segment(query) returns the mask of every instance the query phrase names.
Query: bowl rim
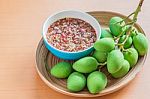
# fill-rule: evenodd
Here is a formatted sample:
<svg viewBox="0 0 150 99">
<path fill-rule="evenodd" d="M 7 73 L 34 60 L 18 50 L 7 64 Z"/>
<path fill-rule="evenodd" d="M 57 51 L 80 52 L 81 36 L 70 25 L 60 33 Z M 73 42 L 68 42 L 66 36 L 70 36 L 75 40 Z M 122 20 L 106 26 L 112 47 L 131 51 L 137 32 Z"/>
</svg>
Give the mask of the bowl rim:
<svg viewBox="0 0 150 99">
<path fill-rule="evenodd" d="M 50 15 L 45 21 L 42 28 L 42 36 L 44 40 L 49 46 L 58 51 L 64 53 L 69 53 L 67 54 L 71 53 L 75 53 L 73 54 L 83 52 L 90 50 L 92 47 L 93 49 L 94 44 L 87 48 L 83 50 L 81 50 L 74 52 L 64 51 L 56 48 L 49 43 L 48 42 L 46 37 L 46 33 L 44 33 L 44 32 L 46 25 L 46 24 L 51 18 L 52 17 L 60 13 L 73 12 L 81 13 L 87 16 L 93 20 L 93 22 L 95 22 L 98 27 L 100 34 L 99 32 L 99 36 L 97 35 L 98 33 L 96 33 L 97 38 L 95 42 L 100 38 L 101 34 L 101 26 L 99 22 L 98 23 L 98 19 L 97 21 L 93 16 L 86 12 L 79 10 L 63 10 L 56 12 Z M 81 19 L 82 20 L 85 18 Z M 88 23 L 91 25 L 89 22 Z"/>
</svg>

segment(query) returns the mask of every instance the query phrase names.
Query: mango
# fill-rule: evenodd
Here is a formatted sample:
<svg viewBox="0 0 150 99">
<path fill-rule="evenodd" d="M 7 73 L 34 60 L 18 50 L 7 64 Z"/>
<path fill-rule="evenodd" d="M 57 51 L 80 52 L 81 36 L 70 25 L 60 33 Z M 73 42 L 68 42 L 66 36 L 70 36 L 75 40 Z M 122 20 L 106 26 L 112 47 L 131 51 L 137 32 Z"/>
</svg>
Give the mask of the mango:
<svg viewBox="0 0 150 99">
<path fill-rule="evenodd" d="M 122 63 L 122 66 L 120 70 L 114 73 L 112 73 L 112 76 L 115 78 L 120 78 L 126 75 L 128 72 L 130 68 L 130 65 L 128 61 L 127 60 L 123 60 L 125 61 Z"/>
<path fill-rule="evenodd" d="M 138 53 L 135 48 L 131 48 L 127 49 L 124 53 L 123 51 L 124 59 L 126 59 L 129 63 L 132 68 L 137 62 L 138 60 Z"/>
<path fill-rule="evenodd" d="M 97 69 L 98 65 L 98 63 L 96 59 L 92 57 L 86 57 L 82 58 L 73 63 L 73 69 L 79 72 L 84 73 L 89 73 Z"/>
<path fill-rule="evenodd" d="M 109 27 L 113 35 L 116 36 L 120 35 L 121 33 L 124 34 L 126 29 L 126 27 L 123 27 L 122 29 L 123 24 L 124 26 L 125 24 L 124 20 L 122 23 L 116 23 L 122 21 L 123 19 L 119 17 L 112 17 L 109 22 Z"/>
<path fill-rule="evenodd" d="M 61 62 L 52 67 L 52 69 L 50 71 L 51 75 L 52 75 L 57 78 L 65 78 L 69 76 L 73 69 L 72 68 L 71 64 L 67 62 Z"/>
<path fill-rule="evenodd" d="M 107 60 L 107 68 L 109 73 L 114 73 L 118 71 L 122 66 L 123 60 L 124 62 L 124 57 L 121 51 L 116 49 L 116 50 L 111 51 L 108 55 Z"/>
<path fill-rule="evenodd" d="M 86 79 L 84 75 L 78 72 L 74 72 L 68 77 L 67 82 L 67 86 L 68 90 L 72 91 L 73 92 L 77 92 L 83 90 L 84 86 L 85 88 L 86 83 Z"/>
<path fill-rule="evenodd" d="M 99 38 L 113 38 L 113 36 L 110 31 L 106 29 L 102 29 L 101 33 L 101 37 Z"/>
<path fill-rule="evenodd" d="M 138 30 L 134 27 L 132 27 L 131 34 L 132 39 L 135 35 L 136 37 L 136 35 L 138 32 Z"/>
<path fill-rule="evenodd" d="M 106 87 L 107 83 L 107 78 L 105 74 L 101 72 L 97 71 L 93 71 L 95 72 L 90 73 L 87 79 L 87 85 L 89 92 L 93 94 L 97 94 L 98 93 Z"/>
<path fill-rule="evenodd" d="M 124 49 L 125 47 L 126 49 L 131 47 L 132 43 L 132 37 L 129 37 L 125 43 L 124 45 Z M 119 39 L 119 43 L 122 43 L 125 39 L 126 36 L 124 35 Z"/>
<path fill-rule="evenodd" d="M 148 40 L 145 36 L 144 34 L 140 33 L 137 34 L 137 35 L 133 37 L 133 44 L 136 50 L 138 51 L 139 55 L 139 56 L 143 56 L 147 53 L 148 49 Z"/>
<path fill-rule="evenodd" d="M 95 50 L 93 54 L 93 57 L 97 59 L 98 62 L 102 63 L 106 62 L 107 58 L 107 53 L 102 52 L 98 51 Z"/>
<path fill-rule="evenodd" d="M 135 37 L 138 32 L 138 30 L 133 26 L 130 32 L 132 33 L 130 33 L 130 37 L 132 37 L 133 39 L 134 35 Z M 130 25 L 127 25 L 126 27 L 126 31 L 125 31 L 126 33 Z"/>
<path fill-rule="evenodd" d="M 99 40 L 97 40 L 94 44 L 94 46 L 95 50 L 100 51 L 105 53 L 109 52 L 115 48 L 115 43 L 113 39 L 111 38 L 103 38 Z"/>
</svg>

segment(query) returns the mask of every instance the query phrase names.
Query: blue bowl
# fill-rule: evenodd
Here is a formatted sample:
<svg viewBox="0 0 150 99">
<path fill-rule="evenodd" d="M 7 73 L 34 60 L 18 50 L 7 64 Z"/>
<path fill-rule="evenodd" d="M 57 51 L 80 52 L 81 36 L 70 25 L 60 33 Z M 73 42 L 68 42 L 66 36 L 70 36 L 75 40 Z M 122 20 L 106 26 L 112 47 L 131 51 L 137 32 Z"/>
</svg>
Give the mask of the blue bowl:
<svg viewBox="0 0 150 99">
<path fill-rule="evenodd" d="M 42 34 L 46 48 L 53 54 L 59 58 L 67 60 L 76 60 L 82 57 L 86 56 L 92 52 L 94 48 L 93 47 L 93 46 L 90 47 L 84 50 L 75 52 L 69 52 L 60 50 L 56 48 L 50 44 L 48 42 L 46 38 L 46 34 L 49 26 L 56 21 L 63 18 L 69 17 L 74 18 L 78 18 L 83 20 L 89 23 L 95 30 L 97 35 L 97 39 L 99 39 L 101 35 L 101 29 L 100 25 L 96 19 L 87 13 L 79 11 L 72 10 L 68 10 L 66 11 L 62 11 L 58 13 L 56 13 L 52 15 L 49 17 L 48 18 L 45 22 L 43 26 L 43 29 Z"/>
</svg>

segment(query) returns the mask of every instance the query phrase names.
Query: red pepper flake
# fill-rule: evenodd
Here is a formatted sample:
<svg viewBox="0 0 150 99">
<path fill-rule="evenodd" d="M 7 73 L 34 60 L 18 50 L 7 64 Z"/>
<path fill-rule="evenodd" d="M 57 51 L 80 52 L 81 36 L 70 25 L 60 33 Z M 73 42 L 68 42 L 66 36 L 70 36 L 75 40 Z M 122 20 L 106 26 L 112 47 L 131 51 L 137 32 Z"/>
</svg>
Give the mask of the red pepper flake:
<svg viewBox="0 0 150 99">
<path fill-rule="evenodd" d="M 83 20 L 75 18 L 62 18 L 64 19 L 60 19 L 52 24 L 52 25 L 49 26 L 46 36 L 49 43 L 56 48 L 60 50 L 71 52 L 75 52 L 80 51 L 86 49 L 91 46 L 93 45 L 97 38 L 96 33 L 96 32 L 92 26 L 88 23 Z"/>
</svg>

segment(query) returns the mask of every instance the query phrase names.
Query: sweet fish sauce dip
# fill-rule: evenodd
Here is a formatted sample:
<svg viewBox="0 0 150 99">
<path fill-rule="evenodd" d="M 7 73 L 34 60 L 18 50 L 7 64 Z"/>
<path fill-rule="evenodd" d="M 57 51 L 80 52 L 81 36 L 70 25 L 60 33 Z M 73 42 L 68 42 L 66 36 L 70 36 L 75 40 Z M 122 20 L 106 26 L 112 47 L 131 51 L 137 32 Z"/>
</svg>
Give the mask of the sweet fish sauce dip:
<svg viewBox="0 0 150 99">
<path fill-rule="evenodd" d="M 83 20 L 76 18 L 62 18 L 64 19 L 60 19 L 50 25 L 47 32 L 46 36 L 48 43 L 49 43 L 54 47 L 60 50 L 70 52 L 76 52 L 87 49 L 93 45 L 97 38 L 96 32 L 92 26 L 88 23 Z"/>
</svg>

